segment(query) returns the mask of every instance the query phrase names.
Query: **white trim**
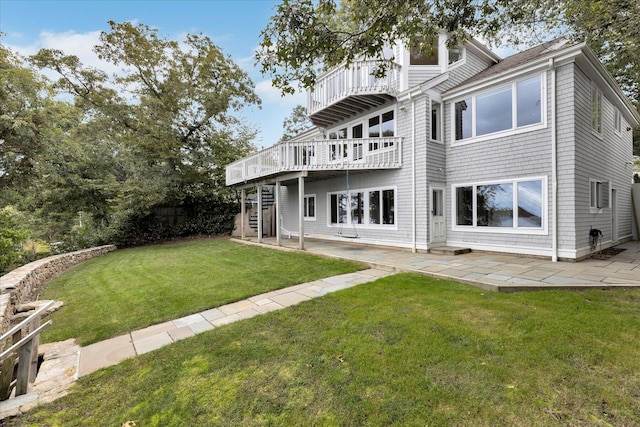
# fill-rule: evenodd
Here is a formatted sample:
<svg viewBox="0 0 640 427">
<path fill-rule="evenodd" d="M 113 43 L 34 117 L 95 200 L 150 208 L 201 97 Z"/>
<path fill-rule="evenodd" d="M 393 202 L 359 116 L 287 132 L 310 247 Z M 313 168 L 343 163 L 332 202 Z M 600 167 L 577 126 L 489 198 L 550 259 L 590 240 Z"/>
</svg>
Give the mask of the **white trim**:
<svg viewBox="0 0 640 427">
<path fill-rule="evenodd" d="M 548 68 L 548 61 L 546 58 L 545 61 L 537 64 L 534 66 L 529 66 L 530 64 L 522 68 L 507 70 L 514 72 L 509 72 L 493 79 L 485 80 L 480 83 L 462 87 L 443 93 L 443 100 L 446 102 L 451 102 L 455 100 L 463 99 L 473 94 L 491 90 L 491 89 L 515 80 L 523 80 L 527 78 L 527 76 L 537 74 L 543 74 Z"/>
<path fill-rule="evenodd" d="M 352 223 L 351 214 L 351 209 L 347 206 L 347 221 L 344 223 L 331 223 L 331 195 L 347 195 L 346 188 L 345 190 L 326 192 L 327 228 L 337 228 L 347 226 L 351 227 L 353 226 L 358 229 L 381 230 L 398 230 L 398 191 L 397 186 L 379 186 L 377 187 L 349 189 L 349 194 L 358 193 L 363 193 L 364 199 L 363 213 L 364 213 L 363 223 Z M 391 189 L 394 193 L 394 202 L 393 206 L 394 224 L 369 224 L 369 192 L 374 191 L 385 191 Z M 382 206 L 379 206 L 380 211 L 382 214 Z M 346 202 L 350 205 L 350 201 Z"/>
<path fill-rule="evenodd" d="M 623 120 L 622 115 L 620 111 L 617 107 L 614 106 L 614 114 L 613 121 L 614 133 L 618 138 L 622 138 Z"/>
<path fill-rule="evenodd" d="M 504 253 L 512 253 L 526 255 L 543 256 L 552 257 L 553 252 L 552 248 L 546 248 L 523 246 L 513 246 L 501 244 L 486 244 L 470 243 L 466 241 L 457 241 L 447 240 L 447 246 L 455 246 L 469 248 L 473 250 Z"/>
<path fill-rule="evenodd" d="M 449 49 L 446 44 L 444 48 L 446 57 L 446 62 L 444 65 L 444 70 L 446 71 L 450 70 L 455 69 L 467 63 L 467 49 L 463 46 L 459 45 L 458 47 L 460 50 L 460 57 L 456 62 L 449 63 Z"/>
<path fill-rule="evenodd" d="M 453 98 L 444 98 L 450 103 L 449 107 L 450 111 L 450 141 L 452 147 L 465 145 L 471 143 L 486 141 L 502 137 L 507 137 L 547 128 L 547 74 L 545 69 L 544 71 L 520 76 L 516 79 L 511 80 L 507 83 L 499 85 L 494 85 L 481 91 L 473 92 L 464 96 Z M 511 87 L 512 105 L 512 120 L 510 128 L 504 130 L 481 135 L 477 136 L 477 108 L 476 101 L 477 97 L 507 86 Z M 522 126 L 518 126 L 517 121 L 517 84 L 536 76 L 540 77 L 540 94 L 541 98 L 540 115 L 541 122 Z M 471 98 L 471 122 L 472 134 L 470 137 L 457 140 L 455 131 L 456 127 L 455 103 Z"/>
<path fill-rule="evenodd" d="M 595 184 L 595 190 L 597 194 L 595 196 L 596 202 L 599 201 L 601 202 L 604 195 L 602 190 L 603 184 L 608 181 L 593 178 L 589 178 L 588 190 L 589 196 L 588 200 L 589 212 L 591 214 L 599 214 L 603 213 L 604 209 L 611 206 L 597 206 L 599 205 L 594 206 L 594 202 L 592 188 L 592 184 Z M 611 182 L 609 181 L 609 192 L 611 189 Z M 609 196 L 609 205 L 610 203 L 610 194 Z"/>
<path fill-rule="evenodd" d="M 430 93 L 429 96 L 429 108 L 427 113 L 429 118 L 428 141 L 440 144 L 445 144 L 444 119 L 444 104 L 439 96 L 435 96 Z M 433 106 L 434 102 L 440 105 L 439 112 L 439 119 L 437 124 L 440 136 L 439 139 L 432 139 L 433 129 L 433 125 L 432 114 Z"/>
<path fill-rule="evenodd" d="M 428 213 L 429 231 L 429 237 L 428 241 L 429 245 L 436 244 L 445 243 L 447 238 L 447 228 L 446 223 L 447 219 L 446 204 L 446 184 L 431 184 L 428 186 L 429 196 L 428 194 L 429 204 L 430 209 Z M 436 242 L 433 241 L 433 234 L 434 236 L 433 227 L 433 217 L 434 207 L 433 194 L 434 190 L 442 192 L 442 216 L 444 220 L 444 238 Z"/>
<path fill-rule="evenodd" d="M 599 139 L 603 140 L 603 131 L 604 123 L 603 119 L 604 105 L 603 97 L 604 98 L 602 91 L 595 83 L 596 82 L 591 81 L 590 84 L 590 122 L 591 133 L 599 138 Z M 593 124 L 594 114 L 594 89 L 597 103 L 596 105 L 598 110 L 599 129 L 594 128 L 594 122 Z"/>
<path fill-rule="evenodd" d="M 534 176 L 532 177 L 519 177 L 511 179 L 494 180 L 488 181 L 465 183 L 455 183 L 450 185 L 451 205 L 451 230 L 459 232 L 480 233 L 508 234 L 529 235 L 548 235 L 549 231 L 548 222 L 548 181 L 547 176 Z M 542 193 L 542 209 L 541 216 L 542 226 L 539 228 L 517 226 L 517 186 L 514 186 L 513 196 L 514 218 L 513 227 L 496 227 L 480 226 L 476 225 L 477 219 L 476 194 L 474 190 L 473 195 L 473 216 L 472 225 L 458 225 L 456 216 L 457 214 L 457 207 L 456 188 L 465 187 L 469 187 L 476 188 L 477 186 L 516 183 L 529 181 L 542 181 L 541 185 Z"/>
<path fill-rule="evenodd" d="M 358 244 L 367 245 L 394 247 L 408 249 L 412 248 L 411 242 L 392 240 L 384 240 L 367 238 L 360 236 L 356 239 Z M 308 238 L 320 240 L 335 241 L 345 242 L 345 238 L 331 234 L 327 234 L 305 233 L 305 237 Z M 428 246 L 424 243 L 417 243 L 417 249 L 422 250 L 428 250 Z M 298 233 L 292 231 L 290 236 L 298 237 Z"/>
<path fill-rule="evenodd" d="M 398 133 L 398 128 L 397 124 L 398 118 L 398 112 L 397 105 L 392 106 L 385 106 L 375 111 L 347 122 L 344 122 L 339 125 L 326 129 L 326 140 L 335 141 L 339 141 L 345 139 L 361 139 L 359 138 L 353 138 L 352 132 L 353 126 L 362 125 L 362 139 L 386 138 L 382 134 L 382 115 L 383 115 L 389 112 L 393 112 L 394 131 L 394 138 Z M 380 137 L 369 137 L 368 133 L 369 131 L 369 119 L 378 116 L 380 119 Z M 329 134 L 346 128 L 346 133 L 345 138 L 339 138 L 333 139 L 329 138 Z"/>
<path fill-rule="evenodd" d="M 317 198 L 315 193 L 311 194 L 305 194 L 303 198 L 304 198 L 303 205 L 306 209 L 308 214 L 309 209 L 308 208 L 308 199 L 313 197 L 314 201 L 314 215 L 312 216 L 304 216 L 304 221 L 316 221 L 317 215 L 316 216 L 317 210 Z"/>
</svg>

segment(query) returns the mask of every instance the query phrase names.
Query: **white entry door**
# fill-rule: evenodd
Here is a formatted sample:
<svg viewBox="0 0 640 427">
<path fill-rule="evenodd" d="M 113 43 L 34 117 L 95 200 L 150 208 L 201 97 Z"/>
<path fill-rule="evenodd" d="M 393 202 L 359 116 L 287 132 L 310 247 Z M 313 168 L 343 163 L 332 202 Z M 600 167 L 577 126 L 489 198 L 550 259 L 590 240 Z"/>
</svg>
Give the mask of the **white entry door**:
<svg viewBox="0 0 640 427">
<path fill-rule="evenodd" d="M 432 187 L 431 192 L 431 243 L 438 243 L 445 242 L 446 238 L 446 231 L 444 203 L 444 189 L 440 188 Z"/>
</svg>

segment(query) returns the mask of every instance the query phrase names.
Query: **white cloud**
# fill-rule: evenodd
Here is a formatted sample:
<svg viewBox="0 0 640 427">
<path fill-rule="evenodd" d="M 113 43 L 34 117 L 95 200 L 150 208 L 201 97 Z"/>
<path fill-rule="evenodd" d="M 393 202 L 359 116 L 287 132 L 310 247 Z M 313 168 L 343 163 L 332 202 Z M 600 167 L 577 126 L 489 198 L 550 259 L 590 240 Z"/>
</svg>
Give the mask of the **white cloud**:
<svg viewBox="0 0 640 427">
<path fill-rule="evenodd" d="M 14 45 L 10 48 L 25 57 L 36 54 L 41 49 L 56 49 L 61 51 L 66 55 L 72 55 L 77 56 L 83 65 L 101 70 L 109 74 L 118 72 L 119 68 L 112 64 L 99 59 L 93 51 L 94 46 L 98 44 L 101 31 L 93 31 L 85 33 L 78 33 L 71 31 L 63 32 L 59 33 L 47 31 L 43 31 L 39 35 L 37 39 L 30 44 L 26 45 Z M 41 73 L 54 80 L 60 78 L 58 74 L 50 70 L 45 70 Z"/>
<path fill-rule="evenodd" d="M 265 108 L 269 105 L 276 105 L 279 107 L 288 107 L 292 108 L 299 104 L 306 105 L 306 93 L 298 91 L 293 95 L 288 95 L 282 96 L 280 89 L 274 87 L 271 80 L 264 80 L 256 83 L 256 93 L 259 95 L 263 102 L 263 108 Z"/>
</svg>

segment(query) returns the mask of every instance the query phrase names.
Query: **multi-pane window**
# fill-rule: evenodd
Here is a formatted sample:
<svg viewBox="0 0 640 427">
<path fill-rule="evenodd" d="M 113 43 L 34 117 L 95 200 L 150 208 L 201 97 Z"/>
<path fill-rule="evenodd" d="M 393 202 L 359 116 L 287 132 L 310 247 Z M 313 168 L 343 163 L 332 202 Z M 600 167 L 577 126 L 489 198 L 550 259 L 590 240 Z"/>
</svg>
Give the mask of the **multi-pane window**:
<svg viewBox="0 0 640 427">
<path fill-rule="evenodd" d="M 360 224 L 391 225 L 395 224 L 395 189 L 373 189 L 366 191 L 355 191 L 349 192 L 349 198 L 345 193 L 329 194 L 330 202 L 330 224 Z"/>
<path fill-rule="evenodd" d="M 353 143 L 353 160 L 361 160 L 363 157 L 363 143 Z M 363 138 L 363 124 L 359 124 L 352 127 L 352 138 L 357 139 Z"/>
<path fill-rule="evenodd" d="M 590 179 L 589 184 L 589 197 L 590 211 L 593 213 L 601 212 L 602 209 L 609 207 L 609 189 L 610 187 L 609 182 Z"/>
<path fill-rule="evenodd" d="M 591 122 L 592 130 L 598 133 L 602 133 L 602 93 L 592 82 L 591 89 Z"/>
<path fill-rule="evenodd" d="M 359 160 L 364 157 L 365 147 L 369 151 L 373 151 L 394 146 L 394 142 L 393 138 L 395 135 L 395 123 L 394 110 L 390 110 L 382 113 L 366 117 L 360 122 L 351 123 L 348 127 L 337 129 L 333 129 L 328 132 L 328 137 L 330 140 L 357 139 L 363 139 L 368 138 L 369 140 L 362 143 L 352 142 L 336 142 L 330 144 L 330 159 L 336 161 L 340 161 L 350 156 L 354 160 Z M 353 147 L 351 153 L 348 147 Z"/>
<path fill-rule="evenodd" d="M 617 108 L 614 113 L 614 126 L 615 132 L 620 133 L 621 133 L 622 129 L 622 120 L 620 111 Z"/>
<path fill-rule="evenodd" d="M 315 220 L 316 216 L 316 195 L 306 195 L 303 200 L 304 212 L 304 220 Z"/>
<path fill-rule="evenodd" d="M 384 113 L 378 116 L 370 117 L 368 120 L 368 138 L 382 138 L 393 137 L 395 133 L 394 128 L 395 128 L 394 121 L 394 113 L 393 110 Z M 393 141 L 369 141 L 369 151 L 372 151 L 391 146 L 393 145 Z"/>
<path fill-rule="evenodd" d="M 455 130 L 454 134 L 455 140 L 460 140 L 518 128 L 534 124 L 542 123 L 542 79 L 540 74 L 530 78 L 499 87 L 490 91 L 454 103 Z"/>
<path fill-rule="evenodd" d="M 370 138 L 383 137 L 394 137 L 394 115 L 393 111 L 389 111 L 379 116 L 375 116 L 368 119 L 368 135 Z"/>
<path fill-rule="evenodd" d="M 435 141 L 441 141 L 442 136 L 441 123 L 441 114 L 442 116 L 441 104 L 437 102 L 431 102 L 431 139 Z"/>
<path fill-rule="evenodd" d="M 460 226 L 467 226 L 477 228 L 494 228 L 541 229 L 543 225 L 543 179 L 519 180 L 507 182 L 461 186 L 454 187 L 455 213 L 455 225 Z"/>
<path fill-rule="evenodd" d="M 342 142 L 338 143 L 332 143 L 330 146 L 330 150 L 331 160 L 340 160 L 348 157 L 348 144 Z M 347 139 L 347 128 L 343 128 L 329 133 L 329 139 L 333 140 L 338 139 Z"/>
</svg>

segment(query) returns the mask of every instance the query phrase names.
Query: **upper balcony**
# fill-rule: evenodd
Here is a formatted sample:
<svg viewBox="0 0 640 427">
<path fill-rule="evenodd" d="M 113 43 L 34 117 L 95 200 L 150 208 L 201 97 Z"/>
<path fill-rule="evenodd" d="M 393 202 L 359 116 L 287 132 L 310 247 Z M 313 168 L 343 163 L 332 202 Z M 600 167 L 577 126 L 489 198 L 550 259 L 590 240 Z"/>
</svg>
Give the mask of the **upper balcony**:
<svg viewBox="0 0 640 427">
<path fill-rule="evenodd" d="M 402 138 L 396 137 L 337 139 L 287 142 L 282 142 L 231 164 L 226 167 L 226 185 L 232 185 L 275 176 L 277 174 L 300 171 L 326 171 L 376 169 L 390 169 L 402 167 Z"/>
<path fill-rule="evenodd" d="M 337 67 L 321 75 L 318 79 L 313 89 L 308 91 L 308 114 L 313 124 L 320 127 L 330 127 L 331 125 L 362 113 L 370 109 L 380 106 L 397 96 L 400 88 L 400 65 L 393 62 L 389 63 L 389 69 L 385 77 L 377 78 L 371 74 L 380 66 L 381 61 L 371 60 L 369 61 L 356 61 L 348 67 Z"/>
</svg>

